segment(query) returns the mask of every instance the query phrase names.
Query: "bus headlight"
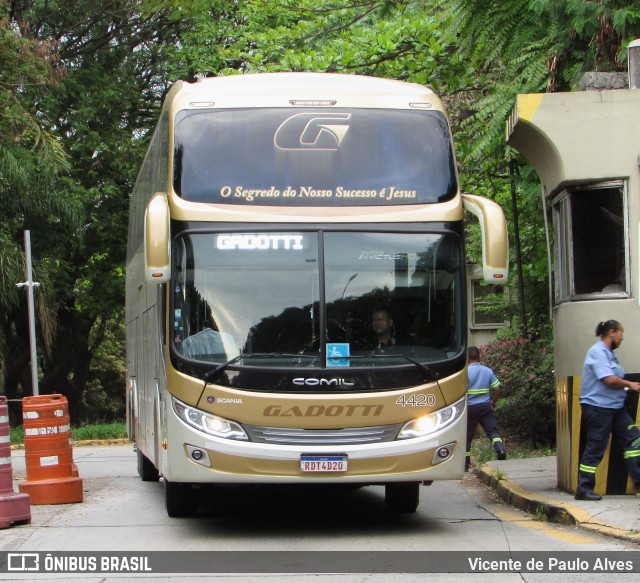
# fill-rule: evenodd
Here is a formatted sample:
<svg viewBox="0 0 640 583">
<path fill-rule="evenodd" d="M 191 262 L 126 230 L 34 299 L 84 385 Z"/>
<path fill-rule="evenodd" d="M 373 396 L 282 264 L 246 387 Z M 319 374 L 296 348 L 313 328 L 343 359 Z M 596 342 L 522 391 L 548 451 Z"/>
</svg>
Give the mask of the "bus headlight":
<svg viewBox="0 0 640 583">
<path fill-rule="evenodd" d="M 248 437 L 241 426 L 237 423 L 215 415 L 207 413 L 198 409 L 189 406 L 174 398 L 172 398 L 173 409 L 181 420 L 194 428 L 214 436 L 227 439 L 242 440 L 248 440 Z"/>
<path fill-rule="evenodd" d="M 456 422 L 464 413 L 466 400 L 463 398 L 449 406 L 421 417 L 415 419 L 406 423 L 398 435 L 397 439 L 404 439 L 420 437 L 437 432 Z"/>
</svg>

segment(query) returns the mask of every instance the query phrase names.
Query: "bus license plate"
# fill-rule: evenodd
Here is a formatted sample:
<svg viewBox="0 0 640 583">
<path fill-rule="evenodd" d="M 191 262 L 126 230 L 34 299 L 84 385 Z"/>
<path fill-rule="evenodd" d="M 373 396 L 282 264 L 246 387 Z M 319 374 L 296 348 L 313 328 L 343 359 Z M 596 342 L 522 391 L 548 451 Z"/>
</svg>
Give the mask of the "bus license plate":
<svg viewBox="0 0 640 583">
<path fill-rule="evenodd" d="M 300 461 L 300 467 L 302 472 L 346 472 L 348 464 L 346 456 L 301 456 Z"/>
</svg>

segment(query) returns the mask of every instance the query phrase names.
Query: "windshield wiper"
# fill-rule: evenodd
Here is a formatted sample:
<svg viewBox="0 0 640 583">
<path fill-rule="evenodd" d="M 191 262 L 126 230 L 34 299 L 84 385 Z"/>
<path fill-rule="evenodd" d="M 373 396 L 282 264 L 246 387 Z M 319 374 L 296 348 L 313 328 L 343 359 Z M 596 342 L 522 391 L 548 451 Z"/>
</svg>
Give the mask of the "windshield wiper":
<svg viewBox="0 0 640 583">
<path fill-rule="evenodd" d="M 246 358 L 276 358 L 280 357 L 287 358 L 294 358 L 298 359 L 303 358 L 309 358 L 314 359 L 318 358 L 318 355 L 295 354 L 291 353 L 280 353 L 275 352 L 271 353 L 259 353 L 241 354 L 217 366 L 204 374 L 203 379 L 205 382 L 205 386 L 214 379 L 229 366 Z"/>
<path fill-rule="evenodd" d="M 409 362 L 422 370 L 425 374 L 426 380 L 431 381 L 437 381 L 440 375 L 437 371 L 418 361 L 412 359 L 402 354 L 397 356 L 399 356 L 405 359 Z"/>
<path fill-rule="evenodd" d="M 205 381 L 205 385 L 214 378 L 220 373 L 224 371 L 227 367 L 243 359 L 246 355 L 239 355 L 215 367 L 203 375 L 203 380 Z"/>
</svg>

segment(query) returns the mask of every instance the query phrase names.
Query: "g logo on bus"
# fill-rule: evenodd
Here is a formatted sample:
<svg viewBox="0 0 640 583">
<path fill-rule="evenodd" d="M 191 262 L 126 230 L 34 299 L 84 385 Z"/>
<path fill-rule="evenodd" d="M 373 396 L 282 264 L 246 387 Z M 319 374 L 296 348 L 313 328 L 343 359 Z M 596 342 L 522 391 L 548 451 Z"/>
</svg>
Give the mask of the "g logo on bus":
<svg viewBox="0 0 640 583">
<path fill-rule="evenodd" d="M 338 150 L 350 127 L 347 122 L 352 115 L 348 113 L 340 114 L 318 113 L 299 113 L 285 120 L 278 128 L 274 136 L 274 145 L 280 150 Z"/>
</svg>

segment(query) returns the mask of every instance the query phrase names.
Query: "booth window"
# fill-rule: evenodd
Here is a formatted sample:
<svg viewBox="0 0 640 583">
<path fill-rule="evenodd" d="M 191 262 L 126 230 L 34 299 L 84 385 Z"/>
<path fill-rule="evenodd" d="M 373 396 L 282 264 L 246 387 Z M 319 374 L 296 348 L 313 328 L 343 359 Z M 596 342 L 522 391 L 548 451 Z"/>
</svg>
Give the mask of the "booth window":
<svg viewBox="0 0 640 583">
<path fill-rule="evenodd" d="M 623 182 L 609 182 L 602 184 L 573 187 L 562 192 L 553 205 L 555 244 L 555 298 L 557 303 L 570 300 L 586 300 L 595 296 L 628 297 L 628 253 L 626 232 L 627 224 L 625 188 Z"/>
</svg>

